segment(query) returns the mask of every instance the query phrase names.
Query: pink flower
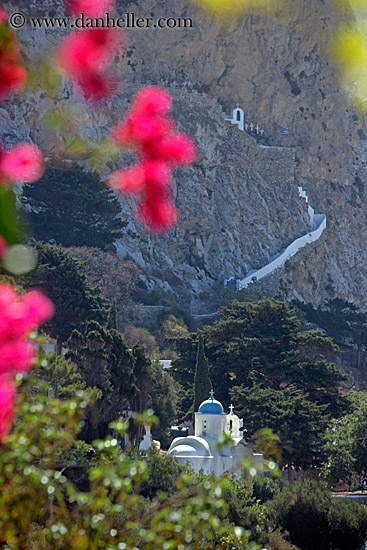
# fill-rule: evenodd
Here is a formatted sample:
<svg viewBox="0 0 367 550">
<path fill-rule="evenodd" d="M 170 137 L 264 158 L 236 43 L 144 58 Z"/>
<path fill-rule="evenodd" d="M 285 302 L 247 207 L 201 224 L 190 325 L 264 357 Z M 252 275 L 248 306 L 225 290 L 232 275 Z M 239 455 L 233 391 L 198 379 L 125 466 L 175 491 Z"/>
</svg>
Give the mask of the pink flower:
<svg viewBox="0 0 367 550">
<path fill-rule="evenodd" d="M 168 163 L 164 162 L 160 160 L 147 160 L 142 163 L 142 168 L 143 166 L 145 176 L 145 180 L 148 188 L 153 187 L 156 189 L 166 190 L 171 178 L 171 170 Z"/>
<path fill-rule="evenodd" d="M 0 176 L 4 177 L 8 180 L 24 183 L 28 183 L 36 181 L 42 176 L 44 171 L 43 158 L 42 154 L 38 147 L 30 144 L 20 144 L 15 146 L 9 151 L 3 153 L 0 157 Z"/>
<path fill-rule="evenodd" d="M 10 430 L 14 416 L 14 410 L 15 396 L 16 392 L 14 383 L 10 377 L 6 376 L 2 376 L 0 379 L 0 445 L 4 438 Z"/>
<path fill-rule="evenodd" d="M 48 320 L 53 314 L 53 304 L 41 293 L 37 291 L 32 291 L 28 292 L 23 296 L 19 296 L 11 285 L 7 284 L 0 284 L 0 373 L 18 371 L 27 371 L 31 366 L 34 354 L 34 350 L 33 346 L 27 337 L 28 333 L 36 329 L 38 325 Z"/>
<path fill-rule="evenodd" d="M 24 86 L 27 78 L 27 74 L 25 70 L 20 64 L 20 52 L 14 35 L 4 24 L 7 18 L 7 12 L 2 8 L 0 8 L 0 25 L 3 26 L 0 38 L 0 100 L 7 99 L 13 91 L 17 91 Z"/>
<path fill-rule="evenodd" d="M 98 104 L 108 97 L 114 92 L 118 91 L 118 86 L 115 77 L 102 73 L 87 73 L 82 75 L 76 80 L 75 87 L 77 95 L 83 99 Z"/>
<path fill-rule="evenodd" d="M 37 329 L 38 325 L 51 317 L 54 311 L 53 304 L 41 293 L 37 291 L 30 291 L 21 297 L 11 285 L 3 283 L 0 287 L 0 444 L 2 439 L 9 431 L 13 417 L 13 407 L 15 396 L 15 388 L 11 378 L 12 374 L 18 372 L 27 372 L 32 366 L 35 356 L 34 344 L 28 339 L 28 332 Z"/>
<path fill-rule="evenodd" d="M 148 145 L 149 141 L 156 138 L 157 139 L 163 136 L 172 129 L 172 122 L 167 119 L 150 115 L 136 115 L 135 113 L 112 128 L 110 135 L 111 139 L 119 146 L 129 145 L 141 149 Z"/>
<path fill-rule="evenodd" d="M 108 179 L 108 185 L 112 188 L 119 192 L 128 194 L 132 194 L 139 193 L 143 189 L 145 182 L 145 171 L 141 165 L 137 165 L 130 168 L 121 170 L 111 173 Z"/>
<path fill-rule="evenodd" d="M 104 28 L 96 28 L 79 31 L 75 31 L 63 39 L 56 53 L 56 61 L 60 68 L 66 75 L 76 86 L 77 93 L 85 99 L 95 102 L 99 102 L 111 95 L 111 93 L 117 89 L 117 80 L 113 75 L 106 73 L 106 69 L 110 63 L 114 55 L 124 46 L 121 33 L 118 29 Z"/>
<path fill-rule="evenodd" d="M 162 233 L 167 231 L 173 227 L 177 222 L 177 212 L 175 207 L 167 198 L 156 202 L 148 201 L 150 202 L 143 202 L 139 204 L 136 214 L 139 221 L 148 227 L 147 228 L 157 233 Z"/>
<path fill-rule="evenodd" d="M 196 154 L 196 149 L 194 144 L 187 134 L 178 133 L 171 135 L 165 136 L 161 138 L 155 139 L 150 142 L 145 150 L 149 152 L 150 156 L 154 158 L 160 158 L 174 165 L 182 166 L 190 164 L 195 160 Z"/>
<path fill-rule="evenodd" d="M 46 321 L 51 318 L 54 312 L 53 305 L 48 298 L 38 291 L 28 291 L 24 296 L 18 296 L 16 292 L 12 286 L 7 284 L 0 284 L 0 348 L 3 343 L 25 337 L 30 332 L 36 329 L 38 325 Z"/>
<path fill-rule="evenodd" d="M 10 372 L 28 372 L 32 366 L 33 361 L 35 357 L 35 350 L 30 341 L 22 340 L 10 341 L 0 346 L 0 375 Z"/>
<path fill-rule="evenodd" d="M 25 84 L 27 79 L 27 74 L 24 68 L 17 64 L 12 62 L 8 62 L 0 53 L 0 72 L 1 76 L 0 83 L 0 100 L 7 99 L 12 92 L 20 90 Z"/>
<path fill-rule="evenodd" d="M 137 164 L 133 167 L 115 172 L 108 178 L 108 184 L 119 192 L 128 193 L 140 193 L 140 199 L 136 213 L 137 219 L 152 231 L 161 233 L 170 229 L 177 222 L 177 212 L 170 199 L 171 189 L 171 168 L 175 166 L 183 166 L 189 164 L 195 159 L 196 149 L 191 139 L 185 134 L 175 132 L 175 125 L 173 119 L 167 116 L 171 106 L 171 98 L 165 90 L 155 86 L 148 86 L 139 91 L 135 97 L 125 118 L 112 129 L 110 137 L 116 144 L 134 149 L 140 157 Z"/>
<path fill-rule="evenodd" d="M 8 246 L 6 241 L 0 234 L 0 259 L 6 254 Z"/>
<path fill-rule="evenodd" d="M 111 59 L 111 55 L 118 52 L 119 48 L 122 44 L 121 39 L 121 35 L 118 30 L 97 28 L 73 32 L 63 39 L 58 49 L 56 56 L 57 62 L 69 77 L 79 77 L 85 73 L 94 72 L 99 72 L 106 68 Z"/>
<path fill-rule="evenodd" d="M 171 109 L 172 105 L 171 97 L 167 91 L 157 86 L 146 86 L 136 93 L 132 107 L 132 110 L 136 116 L 153 115 L 167 115 Z"/>
<path fill-rule="evenodd" d="M 8 12 L 2 7 L 0 5 L 0 25 L 3 25 L 6 21 L 8 16 Z"/>
<path fill-rule="evenodd" d="M 69 15 L 79 16 L 82 12 L 89 17 L 97 17 L 102 16 L 113 9 L 115 5 L 115 0 L 66 0 L 67 11 Z"/>
</svg>

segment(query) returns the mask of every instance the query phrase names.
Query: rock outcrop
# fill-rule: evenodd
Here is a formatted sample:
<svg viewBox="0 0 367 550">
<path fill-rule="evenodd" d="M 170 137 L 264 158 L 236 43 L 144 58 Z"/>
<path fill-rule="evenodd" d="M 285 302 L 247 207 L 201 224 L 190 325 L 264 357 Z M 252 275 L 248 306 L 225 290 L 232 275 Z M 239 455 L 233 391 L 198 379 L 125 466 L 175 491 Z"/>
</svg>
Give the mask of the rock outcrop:
<svg viewBox="0 0 367 550">
<path fill-rule="evenodd" d="M 132 2 L 121 0 L 118 4 L 118 13 L 134 12 L 136 16 L 169 17 L 191 17 L 193 28 L 128 30 L 128 47 L 116 61 L 124 79 L 122 91 L 102 109 L 73 108 L 70 132 L 81 131 L 84 137 L 99 138 L 121 117 L 136 89 L 149 81 L 169 86 L 174 102 L 174 115 L 180 129 L 192 135 L 198 144 L 199 155 L 194 165 L 175 174 L 176 201 L 181 217 L 179 225 L 167 236 L 150 236 L 139 227 L 132 214 L 133 201 L 123 201 L 124 218 L 130 221 L 124 237 L 117 245 L 119 258 L 136 261 L 148 289 L 158 288 L 173 293 L 194 313 L 210 312 L 210 304 L 203 304 L 202 294 L 209 291 L 214 281 L 224 281 L 230 277 L 241 278 L 249 271 L 263 266 L 270 258 L 308 230 L 309 222 L 306 205 L 298 193 L 298 185 L 304 188 L 315 211 L 325 213 L 328 221 L 326 230 L 318 241 L 304 248 L 281 269 L 261 281 L 261 287 L 274 294 L 300 298 L 317 304 L 336 295 L 354 302 L 367 310 L 366 183 L 367 149 L 367 130 L 360 115 L 349 105 L 327 53 L 327 45 L 333 31 L 346 16 L 343 12 L 334 12 L 332 0 L 295 0 L 289 10 L 278 12 L 274 18 L 250 14 L 226 24 L 213 23 L 191 4 L 181 0 L 139 0 Z M 69 97 L 67 85 L 58 98 L 50 99 L 39 88 L 26 98 L 1 105 L 0 132 L 5 143 L 32 139 L 42 147 L 51 160 L 60 157 L 61 136 L 51 137 L 40 121 L 48 109 L 65 107 Z M 62 30 L 32 30 L 28 26 L 19 32 L 26 55 L 34 60 L 59 40 Z M 247 122 L 259 123 L 265 131 L 263 138 L 240 131 L 223 119 L 237 103 L 243 108 Z M 17 1 L 17 10 L 34 15 L 62 15 L 60 4 L 46 0 L 27 2 Z M 289 124 L 289 149 L 285 146 L 280 130 Z"/>
</svg>

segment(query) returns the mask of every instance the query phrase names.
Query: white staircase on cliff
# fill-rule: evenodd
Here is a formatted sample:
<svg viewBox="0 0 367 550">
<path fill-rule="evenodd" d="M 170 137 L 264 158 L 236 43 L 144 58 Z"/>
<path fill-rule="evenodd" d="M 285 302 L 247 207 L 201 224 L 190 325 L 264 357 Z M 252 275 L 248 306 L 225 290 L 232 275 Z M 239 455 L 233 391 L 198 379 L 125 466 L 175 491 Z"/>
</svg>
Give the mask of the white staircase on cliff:
<svg viewBox="0 0 367 550">
<path fill-rule="evenodd" d="M 261 279 L 283 266 L 288 259 L 293 256 L 302 248 L 308 244 L 312 243 L 319 239 L 326 227 L 326 214 L 315 214 L 314 210 L 310 204 L 306 192 L 302 187 L 298 186 L 299 196 L 304 198 L 308 206 L 308 212 L 310 220 L 310 231 L 302 236 L 296 239 L 282 251 L 274 256 L 266 265 L 259 269 L 250 271 L 243 279 L 237 279 L 236 284 L 237 290 L 241 290 L 245 288 L 250 284 Z M 243 132 L 248 125 L 245 122 L 244 112 L 241 108 L 236 107 L 230 116 L 226 116 L 225 119 L 238 127 Z"/>
<path fill-rule="evenodd" d="M 254 270 L 247 274 L 245 278 L 236 281 L 237 290 L 242 290 L 252 283 L 259 280 L 273 272 L 280 267 L 282 267 L 288 259 L 295 255 L 301 248 L 318 240 L 326 227 L 326 214 L 315 214 L 313 209 L 309 204 L 308 206 L 308 211 L 310 218 L 310 231 L 294 241 L 282 251 L 275 256 L 263 267 L 257 270 Z M 298 187 L 299 195 L 305 199 L 308 204 L 308 202 L 308 197 L 302 187 Z"/>
</svg>

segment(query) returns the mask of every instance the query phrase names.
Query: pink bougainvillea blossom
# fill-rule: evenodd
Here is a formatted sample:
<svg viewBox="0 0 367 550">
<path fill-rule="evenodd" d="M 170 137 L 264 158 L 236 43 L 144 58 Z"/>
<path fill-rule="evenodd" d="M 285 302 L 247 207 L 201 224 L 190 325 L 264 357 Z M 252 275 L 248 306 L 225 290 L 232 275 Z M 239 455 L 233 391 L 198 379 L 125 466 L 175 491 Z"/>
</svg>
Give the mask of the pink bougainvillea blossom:
<svg viewBox="0 0 367 550">
<path fill-rule="evenodd" d="M 30 342 L 24 340 L 22 341 L 13 341 L 0 345 L 0 350 L 1 354 L 0 359 L 0 375 L 9 372 L 9 368 L 13 372 L 26 372 L 30 370 L 35 357 L 35 352 L 34 348 Z"/>
<path fill-rule="evenodd" d="M 8 13 L 4 8 L 0 6 L 0 25 L 2 25 L 7 21 Z"/>
<path fill-rule="evenodd" d="M 8 247 L 6 240 L 0 235 L 0 260 L 6 254 Z"/>
<path fill-rule="evenodd" d="M 91 72 L 98 73 L 105 69 L 110 62 L 112 53 L 117 53 L 121 45 L 121 35 L 119 31 L 112 29 L 100 28 L 88 29 L 74 32 L 65 37 L 60 46 L 57 53 L 57 60 L 60 66 L 69 76 L 76 77 Z"/>
<path fill-rule="evenodd" d="M 2 8 L 0 8 L 0 25 L 1 29 L 0 40 L 0 100 L 8 99 L 10 95 L 13 91 L 18 91 L 25 85 L 27 78 L 27 74 L 25 70 L 20 64 L 20 52 L 14 35 L 5 25 L 8 13 Z"/>
<path fill-rule="evenodd" d="M 158 158 L 171 163 L 172 165 L 183 166 L 190 164 L 195 160 L 196 154 L 196 149 L 191 139 L 186 134 L 180 133 L 176 133 L 174 134 L 151 140 L 144 149 L 145 153 L 149 155 L 152 158 Z"/>
<path fill-rule="evenodd" d="M 83 13 L 89 17 L 98 17 L 103 15 L 111 10 L 115 7 L 115 0 L 66 0 L 66 6 L 68 14 L 78 16 Z"/>
<path fill-rule="evenodd" d="M 137 92 L 132 106 L 132 110 L 136 116 L 149 114 L 154 115 L 168 115 L 172 107 L 172 101 L 171 97 L 167 91 L 157 86 L 146 86 Z"/>
<path fill-rule="evenodd" d="M 74 83 L 75 94 L 87 101 L 90 101 L 94 103 L 100 103 L 108 97 L 118 90 L 118 83 L 116 79 L 113 75 L 109 75 L 96 73 L 88 73 L 80 76 Z"/>
<path fill-rule="evenodd" d="M 195 159 L 196 153 L 195 145 L 187 135 L 176 131 L 173 119 L 168 116 L 172 103 L 171 99 L 167 91 L 156 86 L 147 86 L 137 93 L 125 118 L 121 121 L 111 130 L 110 137 L 117 145 L 131 148 L 139 156 L 137 164 L 129 168 L 113 172 L 108 179 L 108 185 L 121 193 L 138 194 L 139 203 L 136 213 L 137 219 L 153 232 L 162 233 L 173 227 L 177 222 L 177 211 L 171 199 L 172 192 L 170 180 L 172 168 L 190 164 Z"/>
<path fill-rule="evenodd" d="M 116 88 L 117 79 L 106 71 L 113 58 L 121 49 L 125 45 L 121 31 L 111 28 L 92 28 L 73 32 L 64 38 L 57 50 L 56 55 L 56 62 L 64 74 L 75 84 L 77 93 L 85 99 L 95 102 L 99 102 L 103 99 L 109 97 Z"/>
<path fill-rule="evenodd" d="M 53 314 L 53 305 L 43 294 L 38 291 L 31 291 L 22 296 L 18 295 L 14 288 L 8 284 L 0 284 L 0 374 L 7 372 L 27 371 L 31 367 L 34 354 L 34 348 L 27 336 L 30 332 L 34 330 L 42 323 L 49 319 Z"/>
<path fill-rule="evenodd" d="M 177 211 L 174 205 L 168 198 L 153 202 L 151 201 L 141 202 L 138 207 L 136 213 L 138 220 L 149 229 L 157 233 L 164 233 L 171 229 L 177 222 Z"/>
<path fill-rule="evenodd" d="M 38 291 L 30 291 L 23 295 L 19 295 L 11 284 L 1 283 L 0 288 L 0 443 L 5 434 L 9 431 L 13 416 L 13 407 L 15 391 L 11 376 L 18 372 L 27 372 L 32 366 L 36 354 L 34 346 L 28 336 L 30 332 L 37 329 L 39 325 L 52 317 L 54 310 L 53 305 L 48 298 Z"/>
<path fill-rule="evenodd" d="M 22 183 L 28 183 L 36 181 L 43 175 L 44 169 L 43 156 L 40 150 L 37 146 L 30 144 L 17 144 L 10 151 L 4 152 L 0 152 L 0 182 L 3 183 L 17 182 Z"/>
<path fill-rule="evenodd" d="M 19 295 L 11 285 L 4 283 L 0 285 L 0 346 L 5 342 L 9 342 L 21 338 L 25 338 L 29 332 L 35 330 L 37 326 L 49 319 L 53 313 L 53 306 L 49 299 L 42 293 L 35 290 L 29 291 L 23 295 Z"/>
<path fill-rule="evenodd" d="M 24 68 L 14 63 L 9 63 L 1 57 L 1 52 L 0 55 L 0 72 L 1 76 L 0 83 L 0 100 L 7 99 L 11 93 L 15 91 L 19 91 L 25 84 L 27 79 L 27 74 Z"/>
<path fill-rule="evenodd" d="M 138 164 L 129 168 L 116 171 L 111 174 L 108 179 L 108 185 L 112 188 L 119 192 L 129 194 L 133 194 L 141 192 L 143 190 L 145 182 L 145 172 L 142 166 Z"/>
<path fill-rule="evenodd" d="M 15 397 L 16 391 L 14 381 L 8 376 L 0 376 L 0 444 L 9 431 L 14 417 L 14 407 Z"/>
</svg>

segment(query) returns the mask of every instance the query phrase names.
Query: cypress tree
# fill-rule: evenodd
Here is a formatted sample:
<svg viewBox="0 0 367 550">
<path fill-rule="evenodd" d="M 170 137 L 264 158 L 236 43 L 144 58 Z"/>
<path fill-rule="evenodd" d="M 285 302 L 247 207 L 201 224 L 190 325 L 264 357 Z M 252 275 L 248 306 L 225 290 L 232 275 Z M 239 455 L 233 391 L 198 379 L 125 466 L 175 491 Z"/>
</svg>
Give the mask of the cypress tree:
<svg viewBox="0 0 367 550">
<path fill-rule="evenodd" d="M 198 342 L 196 364 L 195 368 L 194 389 L 194 413 L 197 412 L 200 405 L 204 400 L 208 399 L 212 386 L 211 381 L 209 375 L 209 369 L 208 362 L 205 356 L 204 347 L 204 341 L 203 336 L 201 332 L 199 332 L 199 337 Z"/>
<path fill-rule="evenodd" d="M 117 330 L 117 306 L 116 299 L 114 298 L 110 307 L 110 309 L 108 313 L 107 322 L 107 328 L 109 329 L 113 329 Z"/>
<path fill-rule="evenodd" d="M 43 326 L 44 331 L 51 337 L 57 339 L 57 355 L 61 355 L 61 348 L 71 334 L 74 329 L 84 330 L 87 322 L 93 320 L 105 324 L 108 311 L 108 302 L 102 295 L 99 287 L 92 287 L 88 282 L 83 270 L 83 264 L 77 260 L 62 247 L 48 244 L 36 243 L 35 249 L 38 259 L 38 266 L 24 280 L 24 285 L 32 287 L 37 286 L 42 287 L 55 306 L 55 316 Z"/>
<path fill-rule="evenodd" d="M 76 246 L 91 246 L 103 249 L 123 236 L 123 229 L 127 224 L 122 218 L 121 205 L 114 192 L 103 183 L 97 174 L 90 172 L 85 172 L 81 167 L 77 166 L 69 170 L 56 168 L 49 169 L 36 185 L 30 185 L 24 186 L 21 202 L 25 207 L 27 220 L 31 227 L 33 236 L 38 240 L 46 242 L 52 239 L 65 247 Z"/>
</svg>

